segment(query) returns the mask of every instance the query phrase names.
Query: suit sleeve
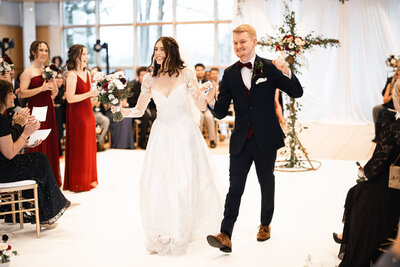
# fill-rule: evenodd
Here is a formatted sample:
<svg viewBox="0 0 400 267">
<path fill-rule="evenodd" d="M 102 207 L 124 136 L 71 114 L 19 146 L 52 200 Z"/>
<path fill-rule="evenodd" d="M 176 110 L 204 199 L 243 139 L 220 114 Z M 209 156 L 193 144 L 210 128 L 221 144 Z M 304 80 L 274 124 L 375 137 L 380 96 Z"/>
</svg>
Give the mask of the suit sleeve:
<svg viewBox="0 0 400 267">
<path fill-rule="evenodd" d="M 294 73 L 292 71 L 292 76 L 290 80 L 287 76 L 286 76 L 279 70 L 273 65 L 270 65 L 270 67 L 269 71 L 274 83 L 275 83 L 275 88 L 278 88 L 286 93 L 291 97 L 294 98 L 298 98 L 302 96 L 303 94 L 303 90 L 301 85 Z"/>
<path fill-rule="evenodd" d="M 214 105 L 214 107 L 209 106 L 209 109 L 213 116 L 218 119 L 222 119 L 227 116 L 230 105 L 232 100 L 232 96 L 230 92 L 228 83 L 227 82 L 227 78 L 224 71 L 224 74 L 221 83 L 220 83 L 218 99 L 216 101 Z"/>
</svg>

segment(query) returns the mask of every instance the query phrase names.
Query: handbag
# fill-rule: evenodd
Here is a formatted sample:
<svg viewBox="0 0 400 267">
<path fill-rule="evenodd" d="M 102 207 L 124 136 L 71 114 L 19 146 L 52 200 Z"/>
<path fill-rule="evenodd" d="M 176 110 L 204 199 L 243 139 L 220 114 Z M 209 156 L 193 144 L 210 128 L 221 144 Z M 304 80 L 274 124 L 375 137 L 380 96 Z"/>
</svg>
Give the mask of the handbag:
<svg viewBox="0 0 400 267">
<path fill-rule="evenodd" d="M 400 154 L 399 154 L 395 161 L 390 165 L 389 176 L 389 180 L 388 187 L 400 190 L 400 166 L 395 166 L 395 164 L 398 160 L 400 156 Z"/>
</svg>

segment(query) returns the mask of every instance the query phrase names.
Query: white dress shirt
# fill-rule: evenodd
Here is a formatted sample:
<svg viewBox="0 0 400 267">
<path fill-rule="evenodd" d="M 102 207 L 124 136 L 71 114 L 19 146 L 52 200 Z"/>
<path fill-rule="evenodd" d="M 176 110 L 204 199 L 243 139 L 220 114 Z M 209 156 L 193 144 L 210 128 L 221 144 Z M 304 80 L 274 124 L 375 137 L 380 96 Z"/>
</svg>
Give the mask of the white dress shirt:
<svg viewBox="0 0 400 267">
<path fill-rule="evenodd" d="M 240 61 L 242 63 L 246 63 L 250 62 L 252 65 L 252 69 L 246 68 L 248 67 L 244 67 L 241 69 L 241 73 L 242 79 L 246 87 L 250 90 L 251 88 L 251 83 L 253 72 L 255 59 L 256 55 L 254 53 L 254 55 L 248 62 L 244 62 Z"/>
</svg>

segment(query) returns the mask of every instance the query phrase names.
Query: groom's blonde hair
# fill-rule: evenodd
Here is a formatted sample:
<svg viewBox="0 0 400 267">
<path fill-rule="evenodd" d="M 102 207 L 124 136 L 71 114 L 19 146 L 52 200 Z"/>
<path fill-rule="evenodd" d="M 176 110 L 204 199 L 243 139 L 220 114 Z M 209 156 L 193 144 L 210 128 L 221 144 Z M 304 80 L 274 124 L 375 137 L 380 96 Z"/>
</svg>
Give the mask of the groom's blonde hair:
<svg viewBox="0 0 400 267">
<path fill-rule="evenodd" d="M 235 33 L 240 33 L 247 32 L 249 34 L 250 38 L 252 38 L 256 39 L 257 37 L 256 31 L 255 30 L 251 25 L 247 24 L 242 24 L 235 28 L 232 32 Z"/>
</svg>

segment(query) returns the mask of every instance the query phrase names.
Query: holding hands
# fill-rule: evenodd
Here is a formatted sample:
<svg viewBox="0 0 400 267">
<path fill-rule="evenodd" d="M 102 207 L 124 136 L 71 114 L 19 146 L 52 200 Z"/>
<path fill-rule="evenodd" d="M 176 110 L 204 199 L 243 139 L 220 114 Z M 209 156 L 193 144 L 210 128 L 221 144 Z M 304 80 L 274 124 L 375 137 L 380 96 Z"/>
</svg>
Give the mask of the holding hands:
<svg viewBox="0 0 400 267">
<path fill-rule="evenodd" d="M 279 58 L 272 61 L 276 68 L 286 75 L 289 75 L 290 71 L 288 64 L 285 59 L 285 55 L 284 51 L 280 51 L 280 55 L 281 54 Z"/>
</svg>

